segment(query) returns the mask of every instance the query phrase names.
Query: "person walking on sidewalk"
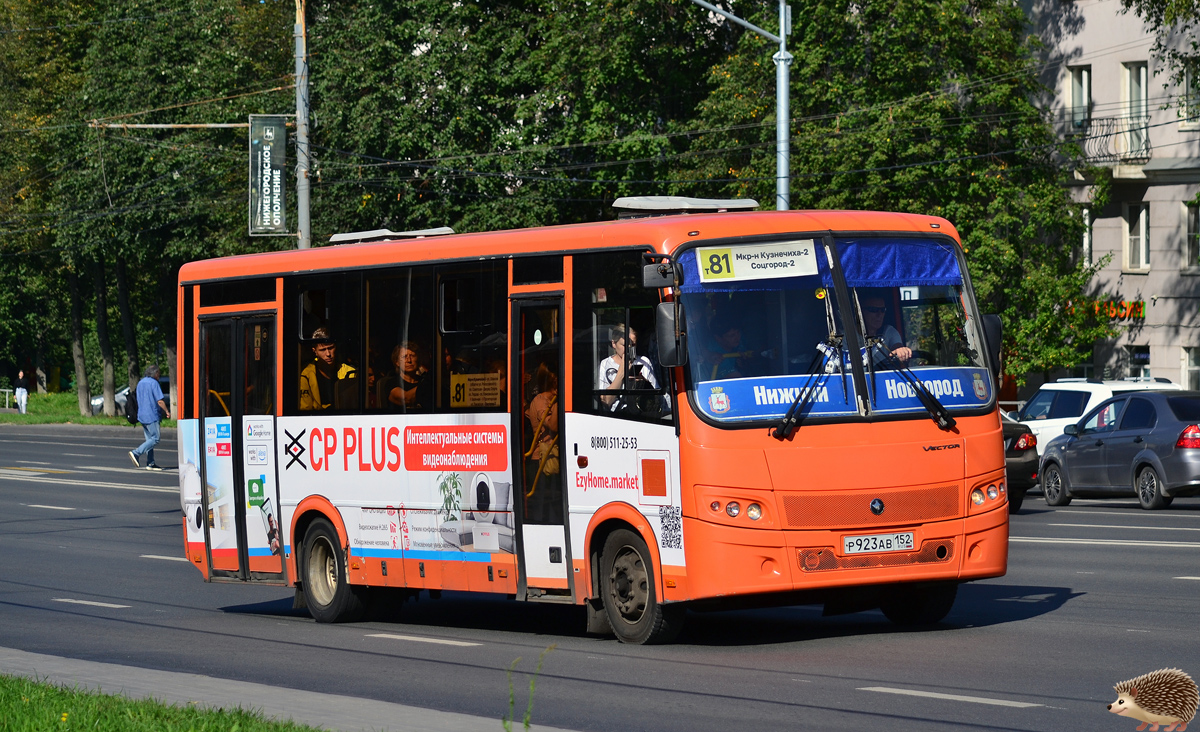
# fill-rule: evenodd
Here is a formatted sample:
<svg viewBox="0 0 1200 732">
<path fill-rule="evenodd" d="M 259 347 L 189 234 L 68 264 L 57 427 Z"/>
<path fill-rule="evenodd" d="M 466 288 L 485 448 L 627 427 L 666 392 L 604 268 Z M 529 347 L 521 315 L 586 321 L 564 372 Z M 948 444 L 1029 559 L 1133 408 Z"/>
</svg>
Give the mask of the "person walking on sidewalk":
<svg viewBox="0 0 1200 732">
<path fill-rule="evenodd" d="M 28 380 L 23 370 L 20 370 L 16 381 L 14 385 L 16 402 L 20 414 L 27 414 L 28 390 Z"/>
<path fill-rule="evenodd" d="M 140 456 L 144 453 L 147 457 L 146 469 L 159 471 L 163 469 L 154 462 L 154 448 L 160 441 L 160 423 L 162 416 L 167 413 L 167 408 L 159 382 L 160 371 L 157 365 L 151 365 L 145 370 L 145 375 L 138 383 L 135 391 L 137 410 L 137 418 L 143 429 L 145 440 L 139 447 L 128 453 L 135 467 L 140 468 Z"/>
</svg>

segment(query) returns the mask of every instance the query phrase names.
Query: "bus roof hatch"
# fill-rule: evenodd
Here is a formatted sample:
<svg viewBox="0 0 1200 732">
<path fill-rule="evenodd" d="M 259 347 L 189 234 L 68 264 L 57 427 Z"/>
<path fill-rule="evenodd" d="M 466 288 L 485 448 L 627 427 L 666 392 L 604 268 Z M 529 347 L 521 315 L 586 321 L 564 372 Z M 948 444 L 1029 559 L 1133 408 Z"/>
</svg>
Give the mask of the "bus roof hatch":
<svg viewBox="0 0 1200 732">
<path fill-rule="evenodd" d="M 711 213 L 754 210 L 760 206 L 755 199 L 710 199 L 675 196 L 638 196 L 617 198 L 612 205 L 618 212 L 619 219 L 694 213 Z"/>
<path fill-rule="evenodd" d="M 330 243 L 339 244 L 358 243 L 379 240 L 413 238 L 419 238 L 455 234 L 454 230 L 449 227 L 437 227 L 429 229 L 399 232 L 394 232 L 384 229 L 336 234 L 330 237 Z"/>
</svg>

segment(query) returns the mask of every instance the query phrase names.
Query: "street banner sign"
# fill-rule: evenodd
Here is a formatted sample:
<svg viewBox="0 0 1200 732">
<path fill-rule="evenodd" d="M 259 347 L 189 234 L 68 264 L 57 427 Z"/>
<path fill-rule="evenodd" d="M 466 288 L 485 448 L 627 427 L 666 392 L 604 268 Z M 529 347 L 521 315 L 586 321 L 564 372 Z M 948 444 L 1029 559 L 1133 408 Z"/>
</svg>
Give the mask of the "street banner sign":
<svg viewBox="0 0 1200 732">
<path fill-rule="evenodd" d="M 270 236 L 289 235 L 286 218 L 286 197 L 285 178 L 287 137 L 285 116 L 275 115 L 249 115 L 249 235 L 254 236 Z"/>
</svg>

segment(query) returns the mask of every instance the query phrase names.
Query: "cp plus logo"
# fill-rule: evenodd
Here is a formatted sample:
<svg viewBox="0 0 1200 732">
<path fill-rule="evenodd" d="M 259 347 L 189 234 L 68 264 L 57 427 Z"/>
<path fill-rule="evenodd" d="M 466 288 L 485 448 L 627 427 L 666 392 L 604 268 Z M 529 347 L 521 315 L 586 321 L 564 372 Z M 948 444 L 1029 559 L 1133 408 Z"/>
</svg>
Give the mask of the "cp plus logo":
<svg viewBox="0 0 1200 732">
<path fill-rule="evenodd" d="M 285 448 L 285 452 L 289 455 L 290 459 L 284 469 L 288 469 L 294 464 L 298 463 L 302 469 L 307 470 L 307 466 L 301 457 L 307 450 L 300 442 L 308 430 L 305 429 L 300 431 L 298 435 L 294 436 L 288 431 L 284 429 L 284 432 L 289 441 Z"/>
</svg>

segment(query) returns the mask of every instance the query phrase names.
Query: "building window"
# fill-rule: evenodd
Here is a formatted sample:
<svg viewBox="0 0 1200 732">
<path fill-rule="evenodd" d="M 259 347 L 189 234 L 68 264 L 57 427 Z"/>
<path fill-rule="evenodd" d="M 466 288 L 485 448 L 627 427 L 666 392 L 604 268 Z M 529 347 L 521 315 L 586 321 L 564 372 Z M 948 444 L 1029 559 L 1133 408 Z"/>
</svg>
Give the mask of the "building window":
<svg viewBox="0 0 1200 732">
<path fill-rule="evenodd" d="M 1091 92 L 1091 71 L 1090 66 L 1070 67 L 1070 117 L 1072 125 L 1072 131 L 1081 132 L 1086 131 L 1090 117 L 1092 99 Z"/>
<path fill-rule="evenodd" d="M 1183 268 L 1188 269 L 1200 268 L 1200 204 L 1185 204 L 1185 232 Z"/>
<path fill-rule="evenodd" d="M 1185 67 L 1184 76 L 1183 103 L 1183 124 L 1189 127 L 1200 125 L 1200 58 L 1188 58 L 1189 64 Z"/>
<path fill-rule="evenodd" d="M 1090 207 L 1084 207 L 1081 212 L 1083 226 L 1083 230 L 1080 255 L 1082 263 L 1086 266 L 1091 266 L 1093 261 L 1092 238 L 1092 213 Z"/>
<path fill-rule="evenodd" d="M 1127 270 L 1143 271 L 1150 269 L 1149 216 L 1149 204 L 1144 202 L 1126 203 L 1124 207 L 1125 231 L 1125 261 Z"/>
<path fill-rule="evenodd" d="M 1125 125 L 1124 140 L 1126 157 L 1139 158 L 1147 156 L 1149 152 L 1148 125 L 1149 119 L 1147 66 L 1146 62 L 1124 64 Z"/>
<path fill-rule="evenodd" d="M 1194 390 L 1200 390 L 1200 347 L 1183 347 L 1183 365 L 1182 382 L 1185 389 Z"/>
<path fill-rule="evenodd" d="M 1127 366 L 1127 378 L 1150 378 L 1150 347 L 1148 346 L 1126 346 L 1128 368 Z"/>
</svg>

